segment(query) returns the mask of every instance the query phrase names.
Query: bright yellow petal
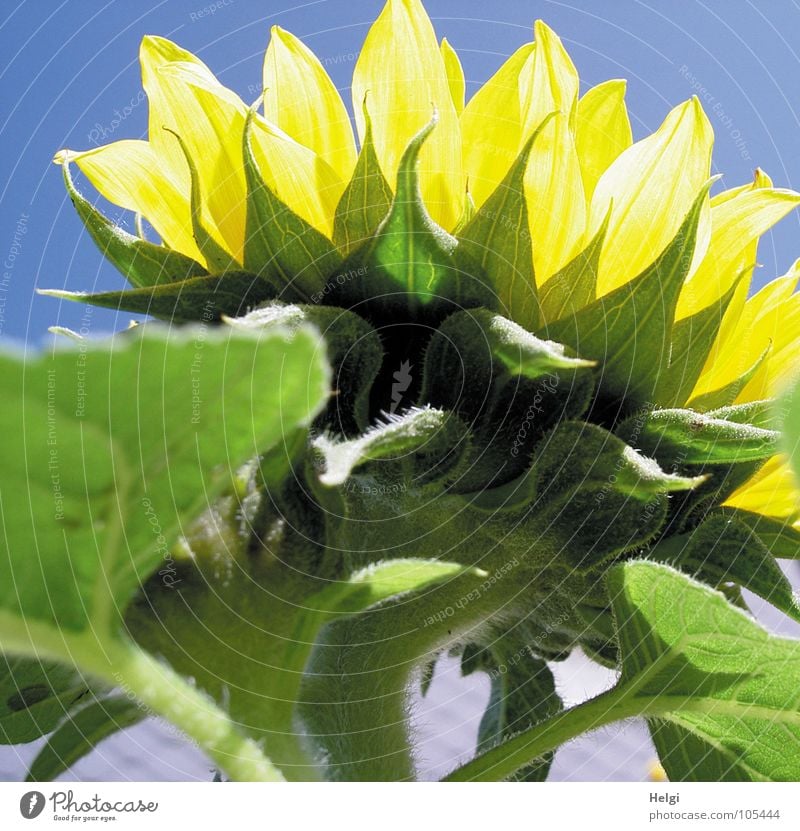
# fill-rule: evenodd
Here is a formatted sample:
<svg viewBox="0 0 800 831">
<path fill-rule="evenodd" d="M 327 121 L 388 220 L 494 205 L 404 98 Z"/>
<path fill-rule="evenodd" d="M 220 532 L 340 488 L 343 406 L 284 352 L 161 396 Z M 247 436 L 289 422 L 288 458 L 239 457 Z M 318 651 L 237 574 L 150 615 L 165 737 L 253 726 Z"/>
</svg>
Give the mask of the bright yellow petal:
<svg viewBox="0 0 800 831">
<path fill-rule="evenodd" d="M 715 195 L 711 199 L 711 204 L 712 208 L 722 204 L 744 192 L 757 188 L 769 188 L 773 187 L 773 182 L 767 173 L 760 168 L 756 168 L 754 171 L 753 181 L 737 187 L 725 190 Z"/>
<path fill-rule="evenodd" d="M 235 93 L 221 85 L 198 59 L 186 61 L 166 61 L 163 56 L 172 54 L 171 44 L 160 39 L 146 38 L 142 48 L 143 75 L 151 102 L 151 125 L 153 144 L 163 164 L 170 167 L 174 180 L 188 182 L 188 167 L 175 138 L 155 124 L 169 127 L 181 136 L 198 167 L 203 202 L 202 218 L 207 230 L 237 259 L 241 262 L 246 216 L 246 191 L 242 158 L 242 136 L 247 107 Z M 287 205 L 321 231 L 330 235 L 334 210 L 344 184 L 325 162 L 314 153 L 259 117 L 254 124 L 253 146 L 265 179 Z"/>
<path fill-rule="evenodd" d="M 724 387 L 740 378 L 759 358 L 767 347 L 774 347 L 776 339 L 785 328 L 787 336 L 794 337 L 795 330 L 787 329 L 785 322 L 787 303 L 790 299 L 800 276 L 800 260 L 783 277 L 773 280 L 745 303 L 734 325 L 730 324 L 711 351 L 693 395 L 701 395 Z M 762 397 L 750 383 L 739 398 L 743 400 L 755 400 Z M 757 385 L 763 388 L 763 380 Z"/>
<path fill-rule="evenodd" d="M 590 200 L 599 179 L 612 163 L 632 142 L 632 132 L 625 102 L 626 80 L 610 80 L 592 88 L 579 99 L 577 112 L 576 141 L 586 199 Z"/>
<path fill-rule="evenodd" d="M 533 54 L 533 72 L 527 100 L 523 102 L 524 136 L 530 135 L 546 116 L 555 111 L 559 113 L 545 127 L 534 143 L 524 181 L 533 251 L 534 266 L 537 283 L 541 285 L 577 254 L 584 239 L 586 228 L 586 202 L 573 129 L 577 104 L 578 84 L 577 71 L 558 37 L 541 20 L 535 23 L 536 47 Z"/>
<path fill-rule="evenodd" d="M 298 142 L 312 150 L 330 165 L 340 178 L 347 182 L 351 178 L 357 156 L 350 119 L 340 95 L 319 60 L 300 40 L 277 26 L 273 26 L 264 64 L 264 114 L 267 120 L 273 123 Z"/>
<path fill-rule="evenodd" d="M 446 38 L 443 38 L 441 44 L 441 51 L 453 103 L 457 114 L 460 116 L 465 107 L 465 102 L 466 84 L 463 69 L 457 53 L 449 43 Z"/>
<path fill-rule="evenodd" d="M 676 314 L 677 320 L 687 317 L 711 305 L 727 292 L 744 269 L 755 264 L 756 245 L 758 238 L 800 203 L 800 194 L 787 190 L 763 187 L 754 189 L 752 186 L 711 207 L 711 238 L 705 257 L 686 283 L 681 294 Z"/>
<path fill-rule="evenodd" d="M 355 68 L 353 82 L 353 102 L 360 140 L 364 140 L 365 124 L 362 106 L 365 94 L 372 123 L 374 144 L 382 170 L 390 184 L 394 186 L 399 161 L 410 139 L 431 120 L 433 106 L 438 112 L 440 120 L 422 149 L 419 162 L 420 184 L 427 207 L 433 219 L 445 228 L 453 228 L 461 215 L 464 187 L 461 159 L 461 141 L 458 120 L 444 63 L 432 25 L 419 0 L 389 0 L 368 34 Z"/>
<path fill-rule="evenodd" d="M 529 136 L 548 114 L 554 111 L 559 111 L 565 114 L 573 126 L 577 107 L 579 83 L 577 70 L 558 36 L 542 20 L 537 20 L 534 25 L 534 31 L 536 48 L 533 58 L 533 75 L 530 84 L 522 87 L 523 131 L 525 137 Z"/>
<path fill-rule="evenodd" d="M 655 133 L 625 150 L 599 179 L 591 202 L 590 233 L 596 232 L 604 220 L 613 201 L 607 236 L 600 258 L 598 292 L 603 295 L 634 278 L 656 259 L 673 237 L 709 175 L 713 135 L 712 128 L 697 99 L 693 98 L 673 109 Z"/>
<path fill-rule="evenodd" d="M 586 226 L 586 206 L 579 162 L 567 115 L 559 114 L 551 120 L 534 143 L 524 181 L 533 253 L 534 267 L 537 285 L 542 285 L 576 255 L 583 246 Z"/>
<path fill-rule="evenodd" d="M 91 150 L 78 153 L 66 152 L 70 160 L 75 161 L 96 189 L 109 201 L 125 209 L 142 214 L 154 228 L 166 245 L 205 263 L 193 238 L 188 187 L 172 181 L 159 169 L 158 157 L 148 142 L 135 140 L 122 140 Z"/>
<path fill-rule="evenodd" d="M 533 64 L 529 59 L 534 49 L 533 43 L 528 43 L 519 48 L 475 94 L 468 103 L 460 119 L 463 142 L 463 161 L 470 193 L 478 209 L 502 180 L 517 157 L 524 142 L 520 100 L 520 75 L 524 70 L 532 74 Z"/>
<path fill-rule="evenodd" d="M 783 455 L 773 457 L 760 469 L 758 473 L 730 496 L 724 505 L 749 511 L 766 516 L 783 519 L 796 516 L 800 498 L 791 469 Z"/>
</svg>

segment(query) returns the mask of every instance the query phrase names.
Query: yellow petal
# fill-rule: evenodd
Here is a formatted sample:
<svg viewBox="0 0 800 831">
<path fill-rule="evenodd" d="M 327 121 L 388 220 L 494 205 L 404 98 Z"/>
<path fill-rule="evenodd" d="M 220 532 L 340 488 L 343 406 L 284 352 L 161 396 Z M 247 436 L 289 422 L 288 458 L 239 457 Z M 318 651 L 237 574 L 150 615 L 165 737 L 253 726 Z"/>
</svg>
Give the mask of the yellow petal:
<svg viewBox="0 0 800 831">
<path fill-rule="evenodd" d="M 583 246 L 586 224 L 586 206 L 579 162 L 568 118 L 565 114 L 558 114 L 545 127 L 534 143 L 524 181 L 534 262 L 534 271 L 537 284 L 541 286 L 575 256 Z"/>
<path fill-rule="evenodd" d="M 753 181 L 740 186 L 722 191 L 711 198 L 711 204 L 712 208 L 722 204 L 727 201 L 744 192 L 757 188 L 769 188 L 773 187 L 773 182 L 767 173 L 760 168 L 756 168 L 754 171 Z"/>
<path fill-rule="evenodd" d="M 443 38 L 441 44 L 441 51 L 452 99 L 457 115 L 461 115 L 465 107 L 465 99 L 466 87 L 463 69 L 458 55 L 449 43 L 446 38 Z"/>
<path fill-rule="evenodd" d="M 731 495 L 726 501 L 724 505 L 776 518 L 787 518 L 796 516 L 800 497 L 792 472 L 784 456 L 780 455 L 772 458 L 760 469 L 758 473 Z"/>
<path fill-rule="evenodd" d="M 523 131 L 525 137 L 529 136 L 548 114 L 554 111 L 559 111 L 567 115 L 572 127 L 574 123 L 578 97 L 579 81 L 577 70 L 558 36 L 542 20 L 537 20 L 534 25 L 536 50 L 533 59 L 533 75 L 530 83 L 522 87 Z"/>
<path fill-rule="evenodd" d="M 577 104 L 578 84 L 577 71 L 558 37 L 541 20 L 535 23 L 536 47 L 532 56 L 533 69 L 529 90 L 523 90 L 523 128 L 525 136 L 530 135 L 546 116 L 555 111 L 559 113 L 545 127 L 534 143 L 524 181 L 533 251 L 534 267 L 537 283 L 541 285 L 577 254 L 586 232 L 586 203 L 573 129 Z"/>
<path fill-rule="evenodd" d="M 247 107 L 235 93 L 221 85 L 199 60 L 166 61 L 163 56 L 172 54 L 169 42 L 147 37 L 142 48 L 143 75 L 151 102 L 151 130 L 162 164 L 169 165 L 175 180 L 188 182 L 188 167 L 176 140 L 155 124 L 168 127 L 180 135 L 198 166 L 203 203 L 202 218 L 208 232 L 241 262 L 245 226 L 246 191 L 242 159 L 242 137 Z M 253 144 L 256 157 L 266 182 L 290 208 L 324 233 L 330 235 L 334 210 L 344 184 L 328 165 L 314 153 L 259 117 L 254 124 Z"/>
<path fill-rule="evenodd" d="M 341 179 L 349 182 L 356 162 L 356 151 L 350 119 L 340 95 L 319 60 L 300 40 L 277 26 L 273 26 L 264 64 L 264 114 L 267 120 L 276 125 L 299 143 L 309 148 L 329 164 Z"/>
<path fill-rule="evenodd" d="M 730 325 L 717 341 L 710 354 L 693 394 L 700 395 L 719 389 L 739 379 L 759 358 L 767 347 L 774 347 L 776 338 L 784 329 L 789 337 L 793 338 L 796 331 L 786 327 L 786 304 L 790 299 L 800 277 L 800 260 L 792 266 L 786 275 L 770 282 L 744 304 L 735 323 Z M 740 396 L 740 400 L 755 400 L 761 397 L 755 390 L 755 385 L 748 384 Z M 763 381 L 757 385 L 763 388 Z"/>
<path fill-rule="evenodd" d="M 579 99 L 577 112 L 576 141 L 586 199 L 590 200 L 600 176 L 622 152 L 632 144 L 632 133 L 625 102 L 626 80 L 610 80 L 592 88 Z"/>
<path fill-rule="evenodd" d="M 463 140 L 463 161 L 471 195 L 478 209 L 502 180 L 517 157 L 524 141 L 520 101 L 520 75 L 524 70 L 532 74 L 533 64 L 529 59 L 534 49 L 533 43 L 528 43 L 519 48 L 475 94 L 467 104 L 460 120 Z"/>
<path fill-rule="evenodd" d="M 175 183 L 159 169 L 158 157 L 148 142 L 135 140 L 122 140 L 88 151 L 77 153 L 66 151 L 64 155 L 76 163 L 97 190 L 109 201 L 125 209 L 142 214 L 154 228 L 166 245 L 204 263 L 193 237 L 190 209 L 188 184 Z"/>
<path fill-rule="evenodd" d="M 755 264 L 756 245 L 758 238 L 800 203 L 800 194 L 787 190 L 763 187 L 757 189 L 751 186 L 711 207 L 711 238 L 705 257 L 686 283 L 681 294 L 676 314 L 677 320 L 687 317 L 714 303 L 727 292 L 744 269 Z"/>
<path fill-rule="evenodd" d="M 432 25 L 419 0 L 389 0 L 369 31 L 355 68 L 353 82 L 353 103 L 360 140 L 364 141 L 365 125 L 362 104 L 366 93 L 373 129 L 373 139 L 382 171 L 392 186 L 395 182 L 399 160 L 411 138 L 430 121 L 435 106 L 440 120 L 420 152 L 419 170 L 421 190 L 427 207 L 433 219 L 445 228 L 453 228 L 460 217 L 464 191 L 459 124 L 444 63 Z"/>
<path fill-rule="evenodd" d="M 601 254 L 599 266 L 598 293 L 603 295 L 633 278 L 653 262 L 673 238 L 702 186 L 709 177 L 713 132 L 698 100 L 694 98 L 673 109 L 655 133 L 625 150 L 599 179 L 592 198 L 589 227 L 594 234 L 603 222 L 613 201 L 607 236 Z"/>
</svg>

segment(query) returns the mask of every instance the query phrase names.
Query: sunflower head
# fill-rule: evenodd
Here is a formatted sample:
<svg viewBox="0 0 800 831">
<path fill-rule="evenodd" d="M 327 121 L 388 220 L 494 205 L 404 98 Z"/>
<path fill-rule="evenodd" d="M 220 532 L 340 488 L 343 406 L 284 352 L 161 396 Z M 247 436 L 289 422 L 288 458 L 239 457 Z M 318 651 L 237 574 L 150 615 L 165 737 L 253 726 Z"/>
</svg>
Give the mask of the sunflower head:
<svg viewBox="0 0 800 831">
<path fill-rule="evenodd" d="M 354 71 L 352 116 L 315 55 L 291 34 L 274 26 L 264 62 L 263 94 L 252 108 L 220 84 L 200 59 L 162 38 L 145 38 L 139 55 L 150 108 L 150 137 L 57 156 L 76 209 L 95 241 L 134 286 L 131 290 L 91 295 L 53 292 L 58 295 L 180 323 L 207 318 L 256 331 L 310 322 L 324 334 L 336 393 L 312 430 L 284 447 L 287 465 L 268 458 L 251 484 L 261 499 L 246 546 L 268 549 L 287 571 L 334 579 L 391 558 L 440 558 L 486 574 L 484 587 L 462 607 L 451 585 L 396 608 L 418 626 L 406 652 L 411 666 L 451 648 L 463 655 L 466 671 L 488 668 L 475 655 L 496 655 L 502 632 L 523 631 L 532 660 L 562 657 L 578 644 L 606 664 L 617 658 L 604 572 L 613 561 L 642 557 L 672 564 L 741 600 L 743 586 L 798 617 L 791 590 L 774 559 L 782 541 L 795 540 L 798 498 L 784 459 L 777 451 L 771 398 L 790 373 L 796 356 L 797 266 L 750 297 L 758 238 L 800 202 L 800 194 L 779 188 L 759 169 L 750 183 L 711 194 L 712 128 L 696 97 L 675 107 L 654 133 L 634 143 L 621 80 L 609 80 L 581 93 L 577 71 L 558 36 L 543 23 L 467 103 L 459 56 L 445 39 L 440 44 L 419 0 L 389 0 L 367 37 Z M 69 170 L 74 162 L 104 197 L 144 219 L 135 235 L 111 224 L 75 188 Z M 325 736 L 325 716 L 312 708 L 303 716 Z M 745 561 L 730 554 L 745 546 L 753 553 Z M 310 701 L 322 671 L 303 693 Z"/>
</svg>

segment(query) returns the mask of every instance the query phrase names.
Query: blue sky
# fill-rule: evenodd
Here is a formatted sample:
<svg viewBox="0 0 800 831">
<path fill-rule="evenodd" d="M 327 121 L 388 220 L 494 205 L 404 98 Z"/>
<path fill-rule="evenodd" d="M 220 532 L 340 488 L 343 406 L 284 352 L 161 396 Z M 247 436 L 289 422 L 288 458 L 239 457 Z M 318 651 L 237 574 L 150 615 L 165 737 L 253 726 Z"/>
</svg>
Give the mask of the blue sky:
<svg viewBox="0 0 800 831">
<path fill-rule="evenodd" d="M 34 296 L 34 286 L 94 290 L 121 288 L 125 281 L 101 256 L 85 233 L 64 192 L 59 170 L 49 162 L 59 147 L 82 149 L 121 138 L 145 137 L 147 108 L 140 84 L 136 50 L 143 34 L 160 34 L 199 54 L 223 82 L 249 100 L 257 96 L 269 27 L 276 23 L 304 39 L 322 60 L 347 99 L 354 62 L 368 27 L 382 6 L 382 0 L 325 0 L 294 4 L 279 0 L 172 0 L 157 2 L 27 0 L 0 10 L 0 134 L 0 255 L 4 259 L 0 289 L 0 336 L 34 345 L 46 343 L 46 327 L 55 323 L 79 329 L 86 307 Z M 748 181 L 756 164 L 766 169 L 778 185 L 800 188 L 800 6 L 790 0 L 757 3 L 744 0 L 684 0 L 672 3 L 592 0 L 548 1 L 429 0 L 426 5 L 440 36 L 446 35 L 462 57 L 470 96 L 509 53 L 531 37 L 532 21 L 540 16 L 560 34 L 580 71 L 583 89 L 611 77 L 629 78 L 628 103 L 637 139 L 656 128 L 670 108 L 696 91 L 701 96 L 716 133 L 714 170 L 724 174 L 723 187 Z M 759 284 L 783 272 L 800 253 L 799 216 L 793 214 L 761 241 Z M 94 333 L 123 327 L 130 316 L 94 309 L 90 328 Z M 131 218 L 111 207 L 111 216 L 129 223 Z"/>
</svg>

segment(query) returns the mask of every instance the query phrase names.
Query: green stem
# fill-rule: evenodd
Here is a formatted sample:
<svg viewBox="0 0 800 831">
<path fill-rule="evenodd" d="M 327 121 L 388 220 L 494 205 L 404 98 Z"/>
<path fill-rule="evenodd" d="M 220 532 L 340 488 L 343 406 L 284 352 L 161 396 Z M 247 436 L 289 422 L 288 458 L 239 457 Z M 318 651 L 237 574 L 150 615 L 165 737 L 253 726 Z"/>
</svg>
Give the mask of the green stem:
<svg viewBox="0 0 800 831">
<path fill-rule="evenodd" d="M 643 682 L 652 673 L 652 668 L 632 681 L 619 684 L 611 690 L 540 723 L 482 754 L 448 774 L 443 781 L 502 781 L 548 752 L 585 733 L 624 719 L 636 717 L 664 717 L 681 712 L 718 713 L 725 703 L 715 699 L 711 702 L 689 696 L 677 696 L 673 695 L 653 696 L 638 694 Z"/>
<path fill-rule="evenodd" d="M 131 644 L 115 642 L 106 646 L 105 652 L 109 663 L 98 660 L 98 652 L 96 643 L 81 658 L 81 665 L 95 672 L 134 696 L 147 707 L 179 728 L 214 760 L 229 777 L 237 781 L 284 781 L 283 775 L 265 755 L 255 741 L 243 735 L 225 713 L 205 694 L 191 686 L 168 666 Z"/>
</svg>

